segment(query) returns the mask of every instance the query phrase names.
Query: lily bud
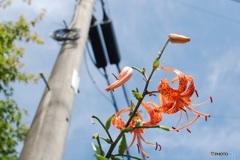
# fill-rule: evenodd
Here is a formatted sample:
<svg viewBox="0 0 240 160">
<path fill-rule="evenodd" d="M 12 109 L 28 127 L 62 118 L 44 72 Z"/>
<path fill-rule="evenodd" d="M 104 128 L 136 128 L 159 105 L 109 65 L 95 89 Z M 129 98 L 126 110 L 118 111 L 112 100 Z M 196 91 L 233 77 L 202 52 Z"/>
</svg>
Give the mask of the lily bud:
<svg viewBox="0 0 240 160">
<path fill-rule="evenodd" d="M 117 80 L 107 87 L 104 89 L 107 91 L 114 90 L 114 89 L 119 87 L 123 85 L 125 83 L 131 78 L 133 73 L 133 69 L 131 67 L 127 66 L 123 68 L 120 73 L 118 77 L 117 76 Z"/>
<path fill-rule="evenodd" d="M 179 43 L 183 44 L 189 42 L 191 38 L 190 37 L 182 36 L 184 35 L 174 34 L 169 34 L 168 38 L 169 36 L 169 41 L 172 43 Z"/>
</svg>

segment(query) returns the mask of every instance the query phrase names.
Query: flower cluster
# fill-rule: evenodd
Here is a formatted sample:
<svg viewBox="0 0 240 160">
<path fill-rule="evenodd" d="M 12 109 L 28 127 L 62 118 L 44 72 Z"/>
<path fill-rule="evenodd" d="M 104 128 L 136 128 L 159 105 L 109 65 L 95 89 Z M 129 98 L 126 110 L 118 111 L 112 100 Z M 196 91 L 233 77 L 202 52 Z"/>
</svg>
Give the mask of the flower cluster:
<svg viewBox="0 0 240 160">
<path fill-rule="evenodd" d="M 129 146 L 127 150 L 136 142 L 139 150 L 145 157 L 149 157 L 143 149 L 141 145 L 141 140 L 147 144 L 156 146 L 156 149 L 161 147 L 158 143 L 154 144 L 149 142 L 144 139 L 142 135 L 146 128 L 153 128 L 157 126 L 160 127 L 159 123 L 161 122 L 163 114 L 174 114 L 178 112 L 181 112 L 179 120 L 175 127 L 171 127 L 173 128 L 168 131 L 177 131 L 187 128 L 188 131 L 191 132 L 188 127 L 196 121 L 201 116 L 205 118 L 206 121 L 211 115 L 204 113 L 202 113 L 194 109 L 193 110 L 193 106 L 199 106 L 204 104 L 208 102 L 208 101 L 212 102 L 212 98 L 202 103 L 198 104 L 192 104 L 193 99 L 192 98 L 195 93 L 197 97 L 198 95 L 196 90 L 193 77 L 189 75 L 185 75 L 184 73 L 177 69 L 164 66 L 160 66 L 162 70 L 175 73 L 176 77 L 173 78 L 171 82 L 174 83 L 178 82 L 178 86 L 175 88 L 171 87 L 168 80 L 166 78 L 162 78 L 157 86 L 156 85 L 157 90 L 149 92 L 146 87 L 143 93 L 141 94 L 136 91 L 134 91 L 141 95 L 139 99 L 135 96 L 140 104 L 137 107 L 136 105 L 130 106 L 121 110 L 114 115 L 112 119 L 112 123 L 117 129 L 122 130 L 127 130 L 133 134 L 133 139 Z M 145 75 L 145 71 L 146 70 L 142 71 L 133 67 L 126 66 L 122 70 L 117 78 L 117 80 L 110 85 L 104 90 L 109 91 L 116 89 L 121 86 L 129 80 L 132 76 L 135 69 L 142 73 L 147 84 L 147 87 L 152 75 L 148 78 Z M 176 43 L 186 43 L 190 41 L 190 38 L 188 37 L 176 34 L 170 34 L 167 42 Z M 145 95 L 154 95 L 158 93 L 160 102 L 159 103 L 151 102 L 147 102 L 143 100 Z M 139 106 L 142 106 L 144 110 L 146 110 L 150 118 L 148 121 L 144 121 L 141 114 L 138 110 Z M 182 113 L 185 113 L 188 121 L 184 126 L 178 127 L 179 122 L 180 122 L 182 117 Z M 153 69 L 152 73 L 159 68 L 159 60 L 162 54 L 161 51 L 153 65 Z M 121 115 L 127 112 L 130 118 L 128 122 L 124 122 Z M 194 119 L 190 121 L 188 114 L 191 113 L 195 115 Z"/>
</svg>

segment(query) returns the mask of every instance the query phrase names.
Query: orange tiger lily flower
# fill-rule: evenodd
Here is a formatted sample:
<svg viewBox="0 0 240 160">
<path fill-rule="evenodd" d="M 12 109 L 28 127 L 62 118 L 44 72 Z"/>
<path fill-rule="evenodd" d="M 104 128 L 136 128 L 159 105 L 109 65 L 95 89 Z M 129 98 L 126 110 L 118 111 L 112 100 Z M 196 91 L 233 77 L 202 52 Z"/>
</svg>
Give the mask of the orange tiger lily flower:
<svg viewBox="0 0 240 160">
<path fill-rule="evenodd" d="M 137 110 L 136 115 L 135 115 L 127 128 L 132 129 L 136 126 L 137 123 L 142 123 L 143 126 L 149 126 L 158 124 L 162 119 L 161 113 L 157 110 L 157 106 L 155 106 L 152 108 L 148 105 L 151 104 L 147 102 L 143 102 L 141 103 L 146 110 L 148 112 L 150 116 L 150 120 L 148 122 L 144 122 L 142 117 L 140 113 Z M 141 129 L 135 129 L 132 131 L 134 135 L 132 141 L 129 146 L 126 150 L 127 150 L 133 145 L 135 141 L 137 141 L 137 145 L 139 150 L 145 157 L 149 158 L 148 154 L 144 151 L 141 145 L 141 140 L 146 143 L 146 144 L 155 146 L 155 144 L 149 142 L 144 139 L 142 135 L 144 132 L 144 128 L 139 128 Z M 126 112 L 130 112 L 131 115 L 131 108 L 129 107 L 124 109 L 123 109 L 116 113 L 112 120 L 112 124 L 117 128 L 120 130 L 122 130 L 124 129 L 126 124 L 125 123 L 120 115 Z M 156 145 L 160 146 L 159 144 Z"/>
<path fill-rule="evenodd" d="M 119 87 L 123 85 L 125 83 L 131 78 L 133 73 L 133 69 L 131 67 L 127 66 L 123 68 L 120 73 L 118 77 L 117 76 L 117 80 L 107 87 L 104 89 L 107 91 L 114 90 L 114 89 Z"/>
<path fill-rule="evenodd" d="M 144 122 L 143 125 L 144 126 L 153 126 L 158 124 L 162 119 L 162 113 L 159 109 L 159 106 L 153 102 L 146 102 L 142 101 L 141 105 L 142 103 L 142 105 L 148 113 L 150 117 L 150 120 L 148 122 Z M 152 105 L 153 107 L 152 109 L 149 105 Z"/>
<path fill-rule="evenodd" d="M 179 43 L 183 44 L 188 42 L 192 39 L 190 37 L 182 36 L 184 35 L 174 34 L 169 34 L 168 38 L 169 36 L 169 41 L 172 43 Z"/>
<path fill-rule="evenodd" d="M 179 81 L 179 85 L 178 88 L 174 88 L 170 87 L 168 80 L 164 78 L 161 80 L 158 86 L 158 90 L 160 94 L 160 99 L 161 105 L 159 109 L 162 112 L 166 114 L 173 114 L 179 111 L 185 111 L 187 117 L 188 119 L 187 110 L 196 115 L 194 122 L 201 116 L 204 116 L 206 119 L 211 116 L 208 114 L 202 113 L 193 109 L 192 106 L 199 106 L 204 104 L 208 102 L 209 100 L 199 104 L 193 104 L 191 98 L 192 96 L 195 92 L 195 87 L 193 78 L 191 76 L 185 75 L 180 71 L 176 69 L 162 66 L 162 69 L 171 72 L 173 72 L 178 75 L 176 77 L 172 79 L 172 82 Z M 182 128 L 185 128 L 191 124 L 193 123 L 193 120 L 190 124 L 190 122 Z M 181 113 L 177 126 L 179 122 L 180 122 L 182 114 Z M 211 96 L 210 98 L 211 102 L 212 102 Z M 180 129 L 175 129 L 178 130 Z"/>
</svg>

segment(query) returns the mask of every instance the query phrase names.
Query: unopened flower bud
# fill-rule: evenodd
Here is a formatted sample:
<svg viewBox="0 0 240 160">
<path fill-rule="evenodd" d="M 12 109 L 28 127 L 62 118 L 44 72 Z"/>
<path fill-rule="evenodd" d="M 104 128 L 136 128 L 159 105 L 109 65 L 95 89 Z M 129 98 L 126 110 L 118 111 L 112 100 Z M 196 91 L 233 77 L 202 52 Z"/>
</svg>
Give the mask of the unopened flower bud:
<svg viewBox="0 0 240 160">
<path fill-rule="evenodd" d="M 182 36 L 184 35 L 174 34 L 169 34 L 169 41 L 172 43 L 179 43 L 183 44 L 189 42 L 191 38 L 190 37 Z"/>
</svg>

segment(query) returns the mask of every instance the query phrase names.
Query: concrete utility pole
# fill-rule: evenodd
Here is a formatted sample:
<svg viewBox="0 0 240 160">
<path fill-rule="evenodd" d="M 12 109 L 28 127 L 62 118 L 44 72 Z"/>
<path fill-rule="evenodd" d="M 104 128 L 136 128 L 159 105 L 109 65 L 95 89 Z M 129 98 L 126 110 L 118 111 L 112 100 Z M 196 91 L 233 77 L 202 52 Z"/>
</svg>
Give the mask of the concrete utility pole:
<svg viewBox="0 0 240 160">
<path fill-rule="evenodd" d="M 69 28 L 76 28 L 80 29 L 80 38 L 74 41 L 67 41 L 63 44 L 57 59 L 50 78 L 48 82 L 50 89 L 46 88 L 44 92 L 33 122 L 31 126 L 30 130 L 25 142 L 23 149 L 20 156 L 20 160 L 61 160 L 64 152 L 64 148 L 66 140 L 69 127 L 69 121 L 71 118 L 71 114 L 75 96 L 77 89 L 78 91 L 79 77 L 79 70 L 81 65 L 85 47 L 86 42 L 88 35 L 92 13 L 94 0 L 81 0 L 77 2 L 75 14 L 72 24 Z"/>
</svg>

